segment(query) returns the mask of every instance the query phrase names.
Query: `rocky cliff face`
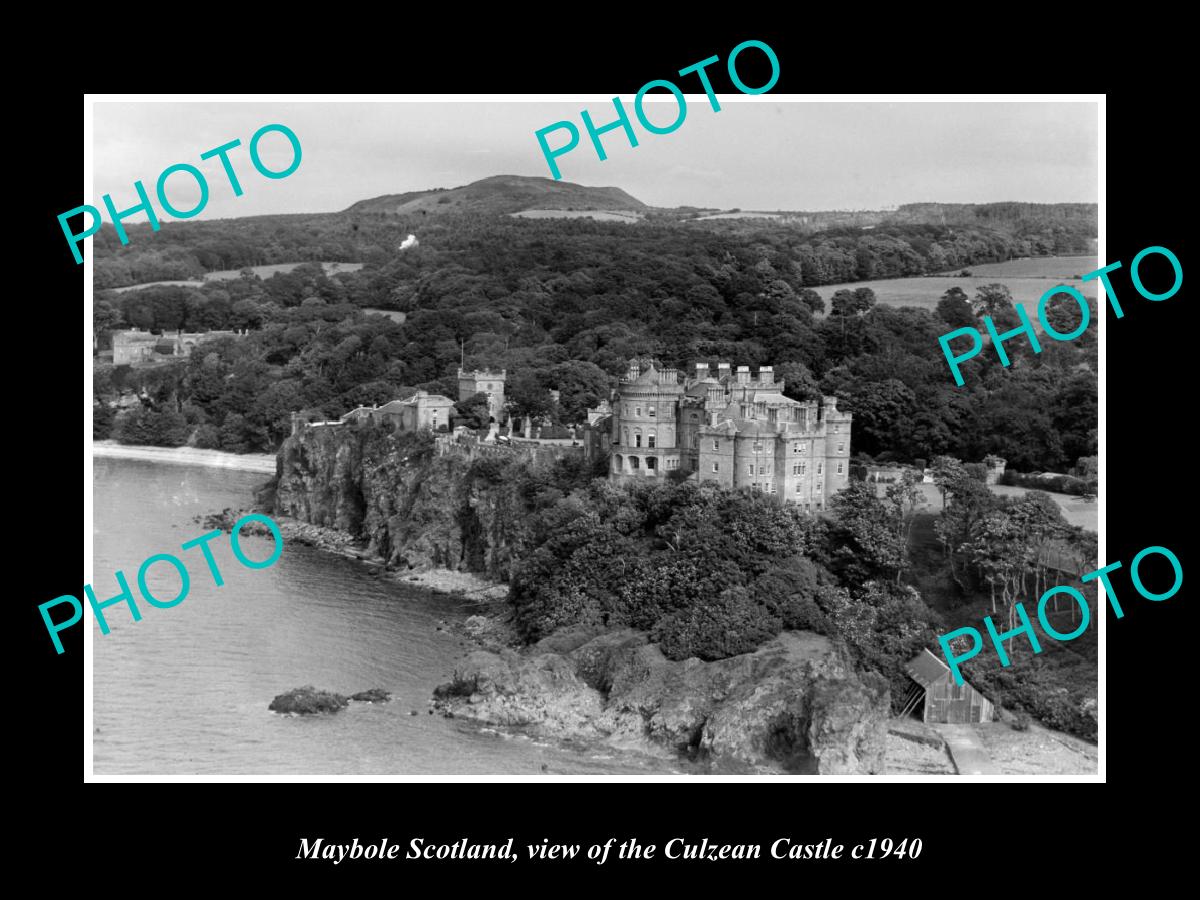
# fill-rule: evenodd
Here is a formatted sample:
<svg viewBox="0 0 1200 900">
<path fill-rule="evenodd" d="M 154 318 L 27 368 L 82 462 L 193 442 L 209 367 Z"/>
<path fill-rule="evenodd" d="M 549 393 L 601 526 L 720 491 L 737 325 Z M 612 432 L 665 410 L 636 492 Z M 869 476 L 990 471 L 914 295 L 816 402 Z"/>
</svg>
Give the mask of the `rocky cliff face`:
<svg viewBox="0 0 1200 900">
<path fill-rule="evenodd" d="M 858 677 L 845 654 L 825 637 L 805 632 L 786 632 L 752 653 L 713 662 L 667 660 L 642 632 L 625 629 L 590 636 L 585 632 L 552 636 L 523 654 L 507 649 L 471 653 L 451 683 L 441 686 L 436 694 L 440 706 L 453 714 L 500 726 L 525 726 L 549 737 L 601 739 L 616 747 L 663 750 L 709 760 L 720 772 L 770 771 L 806 774 L 858 774 L 883 772 L 889 711 L 888 690 L 882 679 Z"/>
<path fill-rule="evenodd" d="M 458 453 L 436 454 L 428 437 L 413 435 L 390 435 L 374 429 L 343 427 L 309 429 L 286 440 L 279 453 L 279 474 L 274 501 L 275 512 L 309 523 L 343 531 L 357 538 L 371 555 L 378 555 L 388 566 L 401 569 L 421 569 L 435 566 L 475 571 L 497 580 L 507 580 L 513 550 L 525 534 L 527 515 L 511 470 L 526 465 L 519 460 L 483 460 L 490 466 L 480 466 Z"/>
</svg>

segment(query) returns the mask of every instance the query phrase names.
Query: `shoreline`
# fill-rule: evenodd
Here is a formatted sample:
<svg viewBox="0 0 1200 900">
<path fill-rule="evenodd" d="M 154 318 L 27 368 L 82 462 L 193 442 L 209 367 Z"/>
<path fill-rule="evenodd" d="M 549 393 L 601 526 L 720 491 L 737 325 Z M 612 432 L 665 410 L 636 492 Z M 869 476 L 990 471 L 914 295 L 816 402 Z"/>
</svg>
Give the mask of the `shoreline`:
<svg viewBox="0 0 1200 900">
<path fill-rule="evenodd" d="M 285 539 L 367 564 L 379 570 L 381 576 L 397 584 L 417 587 L 484 605 L 508 599 L 508 585 L 487 580 L 472 572 L 444 568 L 404 571 L 385 568 L 382 559 L 358 545 L 350 535 L 333 529 L 300 521 L 291 517 L 275 515 L 274 519 Z"/>
<path fill-rule="evenodd" d="M 274 475 L 276 471 L 276 456 L 267 454 L 235 454 L 222 451 L 185 447 L 159 447 L 140 445 L 127 445 L 108 440 L 92 442 L 92 458 L 118 458 L 140 460 L 179 465 L 193 465 Z"/>
</svg>

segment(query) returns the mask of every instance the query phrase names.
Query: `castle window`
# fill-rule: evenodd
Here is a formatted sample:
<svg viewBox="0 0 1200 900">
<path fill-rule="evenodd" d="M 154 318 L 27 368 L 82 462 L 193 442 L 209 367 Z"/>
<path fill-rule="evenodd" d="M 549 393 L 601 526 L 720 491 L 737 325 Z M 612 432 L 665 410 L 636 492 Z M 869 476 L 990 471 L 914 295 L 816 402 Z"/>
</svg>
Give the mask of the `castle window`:
<svg viewBox="0 0 1200 900">
<path fill-rule="evenodd" d="M 793 444 L 793 453 L 799 454 L 803 451 L 801 450 L 802 444 L 798 442 Z"/>
<path fill-rule="evenodd" d="M 712 471 L 715 473 L 719 471 L 719 462 L 713 462 L 712 467 Z"/>
<path fill-rule="evenodd" d="M 839 442 L 837 446 L 837 451 L 839 452 L 843 452 L 845 448 L 845 446 L 844 442 Z"/>
<path fill-rule="evenodd" d="M 802 485 L 798 483 L 795 486 L 795 492 L 798 494 L 802 493 Z"/>
<path fill-rule="evenodd" d="M 635 440 L 634 447 L 642 447 L 642 435 L 638 431 L 634 437 L 634 442 Z"/>
<path fill-rule="evenodd" d="M 837 424 L 833 424 L 833 433 L 839 433 L 839 428 L 841 427 Z"/>
<path fill-rule="evenodd" d="M 763 445 L 761 441 L 755 441 L 753 445 L 753 452 L 757 453 L 761 453 L 763 449 Z"/>
<path fill-rule="evenodd" d="M 837 467 L 837 474 L 843 474 L 843 464 L 842 462 L 838 462 Z"/>
<path fill-rule="evenodd" d="M 655 448 L 656 444 L 656 438 L 655 434 L 650 434 L 647 439 L 648 441 L 647 447 L 651 448 Z"/>
<path fill-rule="evenodd" d="M 649 417 L 656 417 L 656 406 L 650 406 L 647 411 Z"/>
<path fill-rule="evenodd" d="M 759 467 L 759 475 L 763 475 L 767 474 L 767 466 L 763 465 Z"/>
<path fill-rule="evenodd" d="M 656 469 L 656 457 L 646 457 L 646 470 L 652 470 Z"/>
<path fill-rule="evenodd" d="M 640 461 L 638 457 L 634 456 L 630 456 L 629 460 L 631 468 L 635 470 L 639 469 L 640 465 Z"/>
<path fill-rule="evenodd" d="M 755 468 L 753 464 L 748 465 L 748 474 L 752 477 L 755 473 Z"/>
<path fill-rule="evenodd" d="M 691 421 L 696 422 L 698 421 L 699 417 L 697 413 L 692 413 L 691 416 Z"/>
<path fill-rule="evenodd" d="M 635 415 L 640 418 L 642 414 L 641 407 L 636 407 Z"/>
<path fill-rule="evenodd" d="M 768 489 L 771 494 L 777 493 L 776 485 L 772 482 L 770 484 Z"/>
<path fill-rule="evenodd" d="M 817 467 L 817 474 L 820 475 L 822 474 L 823 466 L 822 462 L 818 462 Z"/>
<path fill-rule="evenodd" d="M 719 451 L 719 440 L 714 439 L 712 443 L 712 451 Z"/>
<path fill-rule="evenodd" d="M 699 437 L 698 435 L 692 435 L 692 449 L 698 449 Z"/>
<path fill-rule="evenodd" d="M 803 462 L 793 465 L 793 475 L 801 475 L 799 476 L 805 475 L 806 463 Z"/>
</svg>

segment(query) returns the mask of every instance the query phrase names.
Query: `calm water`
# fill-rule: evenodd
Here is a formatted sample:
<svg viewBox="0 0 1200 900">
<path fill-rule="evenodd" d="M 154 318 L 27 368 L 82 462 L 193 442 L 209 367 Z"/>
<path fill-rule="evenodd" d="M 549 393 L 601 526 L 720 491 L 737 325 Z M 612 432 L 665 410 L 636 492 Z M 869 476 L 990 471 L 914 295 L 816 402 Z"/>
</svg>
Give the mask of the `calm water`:
<svg viewBox="0 0 1200 900">
<path fill-rule="evenodd" d="M 569 747 L 499 734 L 465 721 L 427 714 L 427 699 L 467 651 L 456 637 L 436 630 L 438 620 L 461 618 L 472 613 L 469 604 L 375 579 L 368 566 L 305 547 L 285 546 L 281 559 L 270 569 L 250 570 L 237 563 L 225 539 L 211 544 L 226 585 L 215 587 L 197 550 L 179 551 L 179 545 L 203 533 L 193 515 L 249 505 L 260 474 L 97 457 L 95 465 L 95 588 L 101 600 L 118 592 L 113 572 L 120 568 L 134 585 L 138 566 L 151 554 L 171 552 L 184 558 L 193 580 L 190 594 L 177 608 L 156 609 L 138 600 L 144 619 L 132 623 L 124 604 L 108 608 L 111 633 L 103 637 L 94 621 L 94 769 L 97 774 L 380 774 L 422 776 L 537 776 L 544 766 L 555 774 L 650 774 L 677 770 L 673 763 L 599 748 Z M 393 702 L 384 705 L 356 704 L 332 716 L 283 717 L 266 709 L 275 694 L 306 684 L 347 694 L 377 686 L 393 692 Z M 178 579 L 169 565 L 159 564 L 150 571 L 149 587 L 167 600 L 178 592 Z M 270 553 L 269 539 L 246 538 L 243 546 L 250 559 L 265 559 Z"/>
</svg>

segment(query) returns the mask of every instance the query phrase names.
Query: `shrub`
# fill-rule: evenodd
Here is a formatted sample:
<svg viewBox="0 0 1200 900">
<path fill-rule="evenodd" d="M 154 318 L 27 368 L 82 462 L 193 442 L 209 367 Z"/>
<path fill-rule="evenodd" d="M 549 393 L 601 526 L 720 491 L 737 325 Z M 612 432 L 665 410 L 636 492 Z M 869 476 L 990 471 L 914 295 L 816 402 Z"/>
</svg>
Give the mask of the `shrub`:
<svg viewBox="0 0 1200 900">
<path fill-rule="evenodd" d="M 169 409 L 156 410 L 145 406 L 140 406 L 117 415 L 111 434 L 121 443 L 176 447 L 184 445 L 189 435 L 189 429 L 183 416 L 179 413 Z"/>
<path fill-rule="evenodd" d="M 710 601 L 702 601 L 668 616 L 657 624 L 651 634 L 652 639 L 658 642 L 663 653 L 670 659 L 681 660 L 695 656 L 705 660 L 715 660 L 753 651 L 780 631 L 781 623 L 752 600 L 745 588 L 729 588 Z"/>
<path fill-rule="evenodd" d="M 219 449 L 221 445 L 220 431 L 218 427 L 212 424 L 204 424 L 197 427 L 193 440 L 193 445 L 198 448 L 205 449 Z"/>
</svg>

